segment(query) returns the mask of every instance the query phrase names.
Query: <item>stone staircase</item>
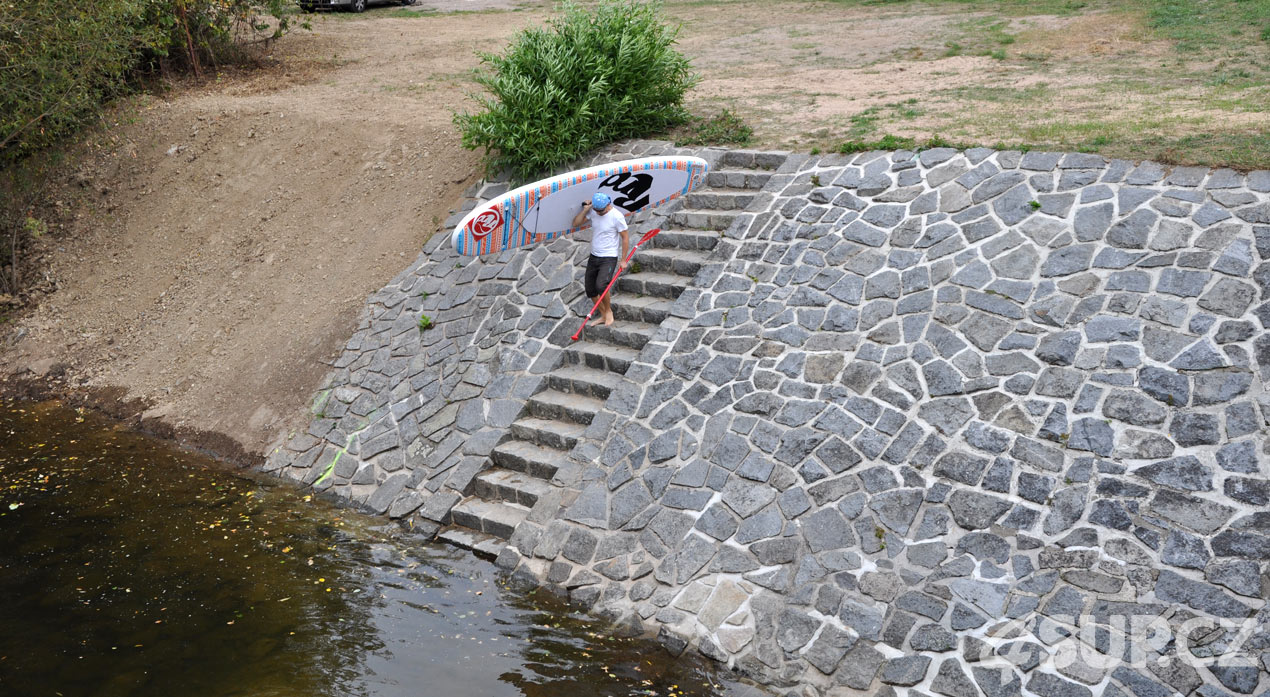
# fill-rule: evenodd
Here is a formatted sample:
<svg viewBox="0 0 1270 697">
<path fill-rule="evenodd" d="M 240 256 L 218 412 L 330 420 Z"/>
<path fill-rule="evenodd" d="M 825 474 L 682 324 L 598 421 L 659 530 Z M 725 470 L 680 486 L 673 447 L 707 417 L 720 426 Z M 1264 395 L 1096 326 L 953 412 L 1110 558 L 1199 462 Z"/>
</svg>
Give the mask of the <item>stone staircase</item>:
<svg viewBox="0 0 1270 697">
<path fill-rule="evenodd" d="M 563 347 L 561 364 L 548 375 L 543 390 L 529 398 L 521 414 L 492 453 L 487 468 L 476 476 L 462 500 L 451 509 L 451 523 L 437 535 L 448 542 L 488 555 L 497 555 L 518 524 L 529 517 L 541 500 L 554 508 L 542 514 L 554 517 L 563 489 L 552 482 L 560 467 L 643 348 L 668 316 L 677 297 L 687 288 L 720 239 L 720 234 L 752 201 L 784 159 L 784 153 L 728 151 L 709 174 L 706 187 L 685 197 L 681 208 L 668 216 L 659 235 L 635 254 L 632 266 L 619 279 L 611 305 L 617 322 L 610 328 L 596 322 L 586 328 L 581 340 Z"/>
</svg>

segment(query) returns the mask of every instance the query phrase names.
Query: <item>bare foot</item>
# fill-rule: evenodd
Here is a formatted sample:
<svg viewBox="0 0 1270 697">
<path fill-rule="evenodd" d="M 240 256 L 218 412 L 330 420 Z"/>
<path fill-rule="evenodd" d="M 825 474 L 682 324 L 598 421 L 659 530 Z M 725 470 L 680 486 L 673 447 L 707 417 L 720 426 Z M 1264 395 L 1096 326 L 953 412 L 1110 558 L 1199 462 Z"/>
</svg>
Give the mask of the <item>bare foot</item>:
<svg viewBox="0 0 1270 697">
<path fill-rule="evenodd" d="M 611 312 L 607 313 L 603 316 L 603 323 L 605 326 L 609 326 L 613 325 L 615 321 L 614 316 Z"/>
</svg>

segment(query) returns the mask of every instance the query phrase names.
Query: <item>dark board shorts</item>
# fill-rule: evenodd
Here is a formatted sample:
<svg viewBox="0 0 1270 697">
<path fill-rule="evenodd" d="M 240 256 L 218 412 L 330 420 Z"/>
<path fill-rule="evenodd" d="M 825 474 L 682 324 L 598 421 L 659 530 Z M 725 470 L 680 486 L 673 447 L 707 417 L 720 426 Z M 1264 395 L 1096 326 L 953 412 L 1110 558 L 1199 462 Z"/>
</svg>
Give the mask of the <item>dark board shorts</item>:
<svg viewBox="0 0 1270 697">
<path fill-rule="evenodd" d="M 618 259 L 617 257 L 599 257 L 591 254 L 588 259 L 585 276 L 585 289 L 587 297 L 594 299 L 602 293 L 611 281 L 615 272 Z"/>
<path fill-rule="evenodd" d="M 608 287 L 608 282 L 612 281 L 614 273 L 617 269 L 617 256 L 597 256 L 593 254 L 587 258 L 587 297 L 594 299 Z"/>
</svg>

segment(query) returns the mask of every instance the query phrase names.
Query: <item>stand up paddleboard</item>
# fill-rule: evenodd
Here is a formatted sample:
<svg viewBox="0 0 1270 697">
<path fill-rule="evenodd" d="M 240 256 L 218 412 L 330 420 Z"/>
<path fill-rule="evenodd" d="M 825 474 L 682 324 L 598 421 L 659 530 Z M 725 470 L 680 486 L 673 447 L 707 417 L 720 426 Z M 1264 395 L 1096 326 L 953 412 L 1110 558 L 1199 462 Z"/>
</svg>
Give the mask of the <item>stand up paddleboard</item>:
<svg viewBox="0 0 1270 697">
<path fill-rule="evenodd" d="M 628 217 L 640 211 L 664 204 L 704 185 L 708 168 L 705 160 L 687 155 L 630 160 L 592 167 L 545 179 L 516 189 L 478 206 L 461 221 L 452 234 L 452 245 L 461 254 L 471 256 L 490 254 L 552 240 L 586 227 L 589 222 L 577 228 L 572 227 L 572 220 L 594 193 L 603 192 L 610 196 L 614 205 Z"/>
</svg>

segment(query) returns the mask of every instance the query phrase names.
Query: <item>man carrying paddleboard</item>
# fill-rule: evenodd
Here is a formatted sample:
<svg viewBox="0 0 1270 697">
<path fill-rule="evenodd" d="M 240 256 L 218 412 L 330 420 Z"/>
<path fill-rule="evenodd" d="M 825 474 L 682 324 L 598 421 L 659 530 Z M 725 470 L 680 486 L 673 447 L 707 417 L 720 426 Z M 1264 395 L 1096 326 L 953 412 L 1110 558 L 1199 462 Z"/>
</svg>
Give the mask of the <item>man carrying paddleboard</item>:
<svg viewBox="0 0 1270 697">
<path fill-rule="evenodd" d="M 592 230 L 591 252 L 588 259 L 585 276 L 585 293 L 593 302 L 607 288 L 615 273 L 625 269 L 627 252 L 629 247 L 628 226 L 622 213 L 613 206 L 610 198 L 606 193 L 596 192 L 590 202 L 584 202 L 581 210 L 573 218 L 572 225 L 576 228 L 589 220 Z M 605 326 L 614 324 L 609 294 L 605 296 L 599 304 Z"/>
</svg>

